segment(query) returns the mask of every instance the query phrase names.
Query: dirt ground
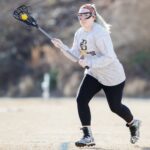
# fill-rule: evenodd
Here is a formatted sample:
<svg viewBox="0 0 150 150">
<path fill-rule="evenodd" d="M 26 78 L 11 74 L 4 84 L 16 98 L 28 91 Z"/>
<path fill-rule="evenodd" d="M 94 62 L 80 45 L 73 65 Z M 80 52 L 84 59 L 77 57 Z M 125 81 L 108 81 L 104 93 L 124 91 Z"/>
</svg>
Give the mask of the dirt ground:
<svg viewBox="0 0 150 150">
<path fill-rule="evenodd" d="M 74 146 L 74 142 L 82 136 L 80 128 L 80 123 L 76 107 L 76 102 L 74 98 L 61 98 L 55 99 L 53 98 L 46 100 L 38 98 L 39 99 L 31 99 L 1 99 L 0 102 L 0 150 L 76 150 L 80 149 Z M 109 110 L 108 104 L 104 98 L 95 98 L 90 102 L 92 117 L 92 128 L 94 136 L 96 142 L 96 146 L 91 148 L 81 148 L 86 150 L 150 150 L 150 99 L 145 100 L 139 99 L 129 99 L 125 98 L 123 102 L 125 104 L 130 108 L 136 118 L 142 119 L 141 133 L 141 137 L 138 143 L 134 145 L 129 142 L 130 135 L 129 130 L 125 125 L 125 121 L 120 118 Z"/>
</svg>

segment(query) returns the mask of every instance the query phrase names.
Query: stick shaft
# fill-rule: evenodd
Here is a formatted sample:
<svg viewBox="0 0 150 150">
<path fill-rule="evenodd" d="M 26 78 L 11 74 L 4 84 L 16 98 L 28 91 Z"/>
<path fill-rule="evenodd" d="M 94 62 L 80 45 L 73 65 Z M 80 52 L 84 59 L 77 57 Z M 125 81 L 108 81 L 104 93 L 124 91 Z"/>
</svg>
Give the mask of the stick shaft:
<svg viewBox="0 0 150 150">
<path fill-rule="evenodd" d="M 51 40 L 52 38 L 47 32 L 40 27 L 38 27 L 38 30 L 41 32 Z"/>
<path fill-rule="evenodd" d="M 38 25 L 38 30 L 41 32 L 47 37 L 51 40 L 52 38 L 47 32 L 40 27 Z M 78 58 L 68 51 L 66 52 L 70 55 L 77 61 L 80 60 Z"/>
<path fill-rule="evenodd" d="M 38 25 L 38 30 L 41 32 L 47 37 L 51 40 L 52 38 L 47 32 L 40 27 Z M 80 59 L 68 51 L 66 52 L 73 57 L 78 63 L 79 60 Z M 84 68 L 89 69 L 89 67 L 87 66 Z"/>
</svg>

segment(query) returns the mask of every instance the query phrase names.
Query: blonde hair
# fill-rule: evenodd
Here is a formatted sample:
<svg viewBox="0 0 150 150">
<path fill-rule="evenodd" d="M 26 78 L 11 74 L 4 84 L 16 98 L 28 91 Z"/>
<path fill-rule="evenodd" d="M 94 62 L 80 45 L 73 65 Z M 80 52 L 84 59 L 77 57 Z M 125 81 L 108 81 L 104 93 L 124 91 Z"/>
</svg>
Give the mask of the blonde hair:
<svg viewBox="0 0 150 150">
<path fill-rule="evenodd" d="M 91 4 L 91 5 L 94 9 L 96 14 L 96 18 L 95 22 L 96 22 L 101 25 L 110 33 L 112 32 L 110 32 L 111 26 L 111 25 L 106 22 L 102 16 L 98 13 L 96 8 L 94 4 Z"/>
<path fill-rule="evenodd" d="M 96 18 L 95 22 L 99 24 L 105 28 L 107 32 L 108 30 L 109 34 L 110 32 L 111 25 L 107 23 L 99 13 L 98 13 L 96 8 L 94 4 L 85 4 L 79 8 L 85 8 L 89 10 L 92 14 L 92 15 L 96 17 Z"/>
</svg>

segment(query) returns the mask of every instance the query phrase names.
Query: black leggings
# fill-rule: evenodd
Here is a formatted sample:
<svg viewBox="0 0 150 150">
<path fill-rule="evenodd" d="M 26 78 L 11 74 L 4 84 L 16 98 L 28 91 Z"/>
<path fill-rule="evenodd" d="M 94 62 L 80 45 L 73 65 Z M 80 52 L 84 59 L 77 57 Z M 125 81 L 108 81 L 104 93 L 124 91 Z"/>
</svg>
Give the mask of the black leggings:
<svg viewBox="0 0 150 150">
<path fill-rule="evenodd" d="M 127 107 L 121 103 L 125 81 L 115 86 L 106 86 L 101 84 L 98 80 L 93 77 L 89 75 L 86 75 L 83 79 L 78 92 L 77 97 L 77 103 L 78 111 L 81 122 L 81 123 L 84 127 L 86 125 L 91 125 L 91 116 L 90 109 L 88 104 L 94 95 L 102 89 L 104 90 L 109 106 L 112 112 L 116 113 L 118 115 L 122 118 L 127 122 L 131 122 L 133 120 L 133 116 L 130 111 L 128 107 Z"/>
</svg>

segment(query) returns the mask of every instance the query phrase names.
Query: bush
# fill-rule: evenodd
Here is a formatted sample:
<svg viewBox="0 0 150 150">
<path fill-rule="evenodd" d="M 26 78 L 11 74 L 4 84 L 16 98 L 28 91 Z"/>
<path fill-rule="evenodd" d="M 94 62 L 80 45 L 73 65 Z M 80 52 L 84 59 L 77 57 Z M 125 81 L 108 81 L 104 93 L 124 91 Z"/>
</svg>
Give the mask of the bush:
<svg viewBox="0 0 150 150">
<path fill-rule="evenodd" d="M 143 51 L 139 51 L 135 53 L 134 52 L 134 56 L 133 54 L 129 59 L 128 63 L 127 63 L 129 68 L 136 71 L 134 72 L 137 73 L 141 75 L 143 75 L 150 78 L 150 50 L 141 50 Z"/>
<path fill-rule="evenodd" d="M 50 69 L 50 90 L 55 90 L 57 87 L 57 83 L 58 71 L 56 69 L 52 69 L 51 71 Z"/>
</svg>

